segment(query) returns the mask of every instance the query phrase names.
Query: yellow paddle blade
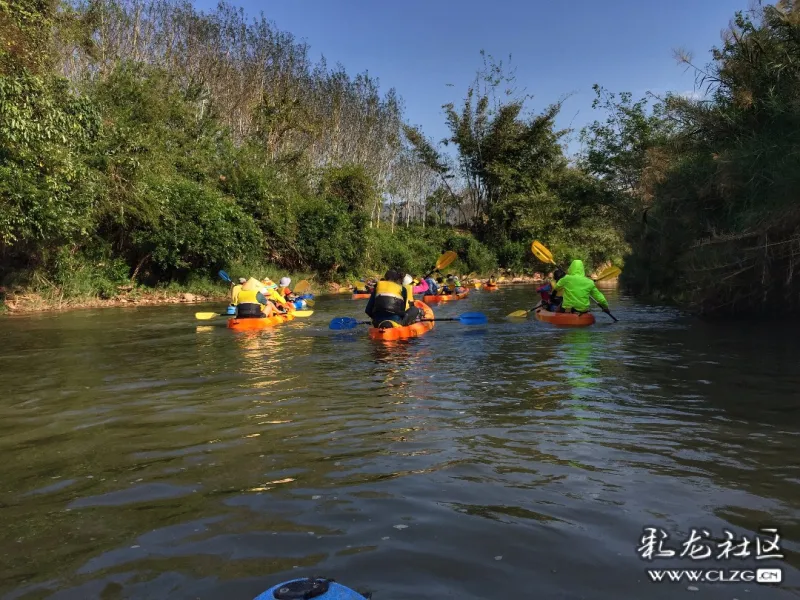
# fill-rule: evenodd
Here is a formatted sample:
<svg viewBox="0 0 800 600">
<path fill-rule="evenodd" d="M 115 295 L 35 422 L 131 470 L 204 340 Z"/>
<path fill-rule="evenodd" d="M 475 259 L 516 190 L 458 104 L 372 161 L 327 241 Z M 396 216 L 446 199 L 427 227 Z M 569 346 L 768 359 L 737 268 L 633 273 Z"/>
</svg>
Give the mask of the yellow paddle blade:
<svg viewBox="0 0 800 600">
<path fill-rule="evenodd" d="M 315 304 L 315 301 L 311 299 L 306 299 L 305 301 L 307 306 L 311 307 L 313 308 Z"/>
<path fill-rule="evenodd" d="M 552 254 L 549 249 L 537 240 L 532 243 L 531 249 L 534 255 L 542 262 L 551 264 L 555 264 Z"/>
<path fill-rule="evenodd" d="M 439 259 L 436 264 L 436 269 L 441 269 L 446 267 L 453 263 L 456 260 L 457 256 L 456 252 L 452 251 L 448 251 L 442 255 Z"/>
<path fill-rule="evenodd" d="M 525 317 L 527 316 L 529 311 L 525 310 L 519 310 L 513 312 L 506 316 L 511 317 Z"/>
<path fill-rule="evenodd" d="M 209 320 L 221 316 L 221 314 L 212 312 L 199 312 L 195 313 L 196 320 Z"/>
<path fill-rule="evenodd" d="M 306 280 L 302 280 L 296 284 L 294 288 L 294 294 L 301 295 L 308 291 L 310 287 L 310 283 Z"/>
<path fill-rule="evenodd" d="M 295 310 L 292 314 L 296 317 L 310 317 L 315 312 L 312 310 Z"/>
<path fill-rule="evenodd" d="M 621 269 L 612 265 L 606 269 L 605 269 L 596 277 L 595 281 L 599 281 L 616 277 L 622 273 Z"/>
<path fill-rule="evenodd" d="M 480 289 L 482 287 L 482 283 L 480 282 L 474 282 L 474 284 L 473 284 L 476 289 Z"/>
</svg>

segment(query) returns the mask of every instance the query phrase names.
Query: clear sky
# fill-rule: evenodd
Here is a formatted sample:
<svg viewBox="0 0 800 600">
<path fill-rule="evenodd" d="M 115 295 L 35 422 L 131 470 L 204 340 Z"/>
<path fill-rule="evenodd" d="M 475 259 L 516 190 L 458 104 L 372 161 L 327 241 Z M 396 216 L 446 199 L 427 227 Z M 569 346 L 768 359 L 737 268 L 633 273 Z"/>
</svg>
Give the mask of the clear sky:
<svg viewBox="0 0 800 600">
<path fill-rule="evenodd" d="M 535 96 L 529 106 L 537 110 L 571 93 L 562 110 L 558 126 L 579 128 L 597 117 L 591 109 L 593 83 L 598 83 L 613 91 L 629 91 L 638 96 L 648 91 L 693 92 L 695 75 L 674 61 L 673 50 L 680 47 L 693 51 L 696 63 L 707 64 L 711 47 L 720 44 L 720 34 L 737 11 L 748 9 L 748 0 L 370 0 L 230 0 L 253 16 L 263 11 L 266 17 L 310 45 L 313 58 L 324 55 L 330 67 L 341 62 L 351 74 L 366 71 L 379 79 L 383 90 L 395 87 L 404 101 L 407 122 L 422 126 L 427 135 L 438 141 L 447 134 L 440 105 L 451 101 L 459 103 L 481 63 L 480 50 L 504 60 L 511 54 L 519 85 Z M 214 8 L 217 0 L 193 0 L 198 9 Z M 578 150 L 577 142 L 569 150 Z"/>
</svg>

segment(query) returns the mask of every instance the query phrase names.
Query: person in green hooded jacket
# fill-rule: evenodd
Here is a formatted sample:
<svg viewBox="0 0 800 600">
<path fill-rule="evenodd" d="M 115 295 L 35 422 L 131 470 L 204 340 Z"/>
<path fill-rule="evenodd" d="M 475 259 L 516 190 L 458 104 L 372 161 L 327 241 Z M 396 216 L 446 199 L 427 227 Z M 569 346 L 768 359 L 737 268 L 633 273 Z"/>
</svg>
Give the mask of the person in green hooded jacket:
<svg viewBox="0 0 800 600">
<path fill-rule="evenodd" d="M 571 264 L 566 275 L 557 281 L 554 288 L 557 291 L 562 290 L 563 299 L 560 312 L 572 312 L 583 313 L 588 312 L 590 305 L 590 297 L 594 299 L 605 313 L 609 313 L 608 303 L 604 296 L 597 288 L 594 281 L 585 275 L 584 266 L 582 260 L 574 260 Z"/>
</svg>

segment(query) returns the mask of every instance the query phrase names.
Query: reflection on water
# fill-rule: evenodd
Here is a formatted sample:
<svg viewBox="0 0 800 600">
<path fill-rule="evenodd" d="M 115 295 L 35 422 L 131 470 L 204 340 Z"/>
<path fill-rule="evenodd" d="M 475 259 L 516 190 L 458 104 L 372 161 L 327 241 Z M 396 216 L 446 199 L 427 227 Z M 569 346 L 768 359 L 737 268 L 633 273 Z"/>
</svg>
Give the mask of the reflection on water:
<svg viewBox="0 0 800 600">
<path fill-rule="evenodd" d="M 636 550 L 644 526 L 656 524 L 681 541 L 693 527 L 751 533 L 763 526 L 779 526 L 783 536 L 785 584 L 777 588 L 754 584 L 698 585 L 702 599 L 797 597 L 800 530 L 800 416 L 798 412 L 797 329 L 769 326 L 712 326 L 608 294 L 620 323 L 610 324 L 602 314 L 592 329 L 558 329 L 534 320 L 510 322 L 502 315 L 531 305 L 531 288 L 506 288 L 435 308 L 443 318 L 478 309 L 490 316 L 490 325 L 472 328 L 444 321 L 422 338 L 390 343 L 370 342 L 363 326 L 352 332 L 332 332 L 325 327 L 332 316 L 361 316 L 362 302 L 321 298 L 312 317 L 262 332 L 231 332 L 223 319 L 196 324 L 193 307 L 91 311 L 0 320 L 4 343 L 0 358 L 0 449 L 6 459 L 2 464 L 0 591 L 4 598 L 250 598 L 280 580 L 300 574 L 326 574 L 384 600 L 414 598 L 675 598 L 688 584 L 650 584 Z"/>
</svg>

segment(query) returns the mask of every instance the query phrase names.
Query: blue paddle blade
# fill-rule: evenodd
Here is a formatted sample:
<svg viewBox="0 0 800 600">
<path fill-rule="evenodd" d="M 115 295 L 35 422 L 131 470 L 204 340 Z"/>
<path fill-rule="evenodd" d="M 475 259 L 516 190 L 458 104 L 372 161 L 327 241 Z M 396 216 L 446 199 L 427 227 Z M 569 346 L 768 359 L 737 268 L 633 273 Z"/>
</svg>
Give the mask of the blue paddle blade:
<svg viewBox="0 0 800 600">
<path fill-rule="evenodd" d="M 218 273 L 219 277 L 223 279 L 225 281 L 229 283 L 232 281 L 230 277 L 224 270 L 219 270 Z"/>
<path fill-rule="evenodd" d="M 459 320 L 462 324 L 469 325 L 477 325 L 486 324 L 488 321 L 487 317 L 483 313 L 475 312 L 470 313 L 465 313 L 459 316 Z"/>
<path fill-rule="evenodd" d="M 334 318 L 330 323 L 329 328 L 335 330 L 343 330 L 352 329 L 358 326 L 358 322 L 355 318 L 341 317 L 339 318 Z"/>
</svg>

